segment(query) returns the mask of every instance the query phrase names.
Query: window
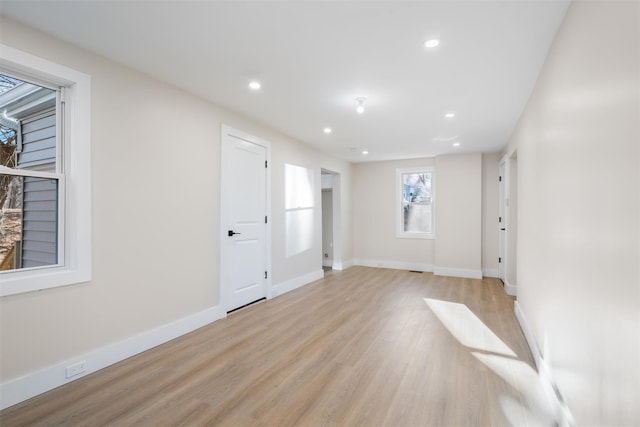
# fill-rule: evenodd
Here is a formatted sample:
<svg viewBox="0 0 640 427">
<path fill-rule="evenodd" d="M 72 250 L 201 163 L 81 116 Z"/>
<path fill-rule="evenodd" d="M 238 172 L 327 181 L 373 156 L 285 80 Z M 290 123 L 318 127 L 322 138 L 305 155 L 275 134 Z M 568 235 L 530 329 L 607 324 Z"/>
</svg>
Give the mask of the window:
<svg viewBox="0 0 640 427">
<path fill-rule="evenodd" d="M 285 221 L 286 225 L 285 229 L 286 239 L 286 256 L 290 257 L 312 248 L 314 241 L 314 175 L 313 170 L 299 166 L 290 164 L 285 164 Z"/>
<path fill-rule="evenodd" d="M 89 281 L 91 276 L 90 155 L 90 80 L 89 76 L 0 44 L 0 195 L 0 296 L 8 295 Z"/>
<path fill-rule="evenodd" d="M 397 194 L 396 215 L 396 237 L 403 238 L 435 238 L 435 175 L 433 167 L 418 167 L 416 168 L 400 168 L 396 170 L 396 190 Z"/>
</svg>

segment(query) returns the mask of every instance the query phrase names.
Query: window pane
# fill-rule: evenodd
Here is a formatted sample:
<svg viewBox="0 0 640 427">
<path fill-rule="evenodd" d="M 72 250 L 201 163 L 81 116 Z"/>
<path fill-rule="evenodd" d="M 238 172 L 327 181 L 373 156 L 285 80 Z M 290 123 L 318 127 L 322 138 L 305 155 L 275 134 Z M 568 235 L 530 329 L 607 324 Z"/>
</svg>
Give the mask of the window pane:
<svg viewBox="0 0 640 427">
<path fill-rule="evenodd" d="M 56 91 L 2 75 L 0 75 L 0 145 L 2 149 L 0 164 L 11 168 L 55 172 L 56 168 Z"/>
<path fill-rule="evenodd" d="M 402 205 L 403 213 L 403 232 L 432 233 L 432 173 L 428 172 L 414 173 L 402 173 L 403 197 Z"/>
<path fill-rule="evenodd" d="M 43 266 L 57 264 L 58 260 L 57 246 L 58 240 L 58 180 L 48 178 L 13 176 L 0 173 L 0 271 Z"/>
<path fill-rule="evenodd" d="M 314 241 L 314 213 L 313 208 L 304 208 L 297 210 L 289 210 L 285 212 L 286 232 L 286 258 L 290 257 L 308 250 L 312 248 Z"/>
<path fill-rule="evenodd" d="M 51 265 L 58 264 L 58 180 L 31 176 L 0 175 L 0 271 Z M 56 91 L 0 74 L 0 165 L 25 171 L 56 172 L 57 141 L 56 134 Z"/>
<path fill-rule="evenodd" d="M 308 208 L 314 206 L 314 178 L 313 171 L 314 170 L 290 164 L 285 164 L 285 209 Z"/>
</svg>

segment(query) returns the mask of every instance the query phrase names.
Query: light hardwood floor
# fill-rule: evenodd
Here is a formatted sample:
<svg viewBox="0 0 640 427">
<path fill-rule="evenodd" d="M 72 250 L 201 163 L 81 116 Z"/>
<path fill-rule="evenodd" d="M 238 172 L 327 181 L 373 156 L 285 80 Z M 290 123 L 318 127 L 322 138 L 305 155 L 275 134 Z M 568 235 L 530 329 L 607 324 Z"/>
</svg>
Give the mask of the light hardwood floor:
<svg viewBox="0 0 640 427">
<path fill-rule="evenodd" d="M 329 272 L 324 279 L 284 295 L 252 305 L 199 330 L 1 412 L 1 426 L 201 426 L 459 426 L 554 425 L 537 384 L 531 356 L 513 312 L 513 299 L 505 294 L 498 279 L 477 280 L 441 277 L 427 273 L 357 267 L 341 272 Z"/>
</svg>

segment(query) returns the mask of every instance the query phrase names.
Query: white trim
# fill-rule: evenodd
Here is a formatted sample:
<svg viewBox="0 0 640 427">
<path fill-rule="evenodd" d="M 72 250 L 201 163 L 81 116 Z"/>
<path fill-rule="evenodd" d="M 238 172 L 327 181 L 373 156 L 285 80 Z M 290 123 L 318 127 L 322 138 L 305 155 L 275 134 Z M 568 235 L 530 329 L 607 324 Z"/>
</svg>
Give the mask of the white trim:
<svg viewBox="0 0 640 427">
<path fill-rule="evenodd" d="M 354 265 L 354 261 L 352 260 L 348 260 L 341 262 L 335 259 L 332 268 L 333 270 L 337 270 L 341 271 L 350 268 Z"/>
<path fill-rule="evenodd" d="M 499 269 L 491 268 L 486 268 L 482 270 L 483 274 L 483 277 L 496 278 L 500 278 L 499 271 Z"/>
<path fill-rule="evenodd" d="M 518 302 L 514 301 L 514 312 L 530 350 L 535 363 L 540 381 L 554 413 L 557 425 L 564 426 L 574 426 L 575 422 L 570 410 L 564 401 L 560 392 L 549 365 L 545 360 L 540 350 L 532 330 Z"/>
<path fill-rule="evenodd" d="M 0 65 L 2 69 L 38 84 L 43 82 L 65 87 L 65 92 L 67 109 L 65 113 L 65 151 L 63 160 L 66 189 L 63 189 L 65 197 L 65 206 L 59 211 L 59 215 L 64 215 L 64 265 L 3 272 L 0 288 L 0 297 L 9 295 L 86 282 L 91 281 L 91 230 L 91 77 L 83 73 L 32 55 L 0 43 Z"/>
<path fill-rule="evenodd" d="M 398 261 L 383 260 L 363 259 L 356 259 L 353 261 L 354 265 L 369 267 L 380 268 L 403 270 L 406 270 L 428 272 L 433 272 L 433 266 L 430 264 L 417 263 Z"/>
<path fill-rule="evenodd" d="M 541 357 L 541 353 L 533 335 L 532 331 L 526 318 L 517 300 L 514 303 L 514 312 L 522 330 L 535 362 L 537 368 L 539 369 L 539 365 Z"/>
<path fill-rule="evenodd" d="M 499 163 L 499 170 L 498 172 L 500 181 L 499 182 L 499 216 L 502 221 L 498 223 L 499 253 L 499 265 L 498 269 L 499 273 L 498 277 L 504 281 L 506 281 L 506 263 L 507 257 L 506 246 L 507 242 L 506 227 L 506 219 L 507 215 L 506 204 L 506 182 L 507 178 L 506 163 L 507 156 L 503 156 Z M 505 227 L 505 230 L 500 230 Z"/>
<path fill-rule="evenodd" d="M 275 285 L 271 289 L 271 291 L 268 297 L 270 299 L 304 286 L 321 279 L 324 278 L 324 271 L 321 269 L 306 274 Z"/>
<path fill-rule="evenodd" d="M 434 266 L 434 270 L 433 271 L 435 275 L 457 277 L 475 279 L 482 279 L 483 275 L 481 269 L 468 269 L 454 268 Z"/>
<path fill-rule="evenodd" d="M 191 332 L 225 317 L 226 313 L 217 306 L 190 315 L 159 327 L 71 358 L 40 370 L 0 384 L 0 410 L 31 398 L 111 365 Z M 86 369 L 85 373 L 69 379 L 65 378 L 65 367 L 81 362 L 85 362 Z"/>
<path fill-rule="evenodd" d="M 517 286 L 514 284 L 509 283 L 508 280 L 504 279 L 503 278 L 504 288 L 506 293 L 511 296 L 517 296 Z"/>
</svg>

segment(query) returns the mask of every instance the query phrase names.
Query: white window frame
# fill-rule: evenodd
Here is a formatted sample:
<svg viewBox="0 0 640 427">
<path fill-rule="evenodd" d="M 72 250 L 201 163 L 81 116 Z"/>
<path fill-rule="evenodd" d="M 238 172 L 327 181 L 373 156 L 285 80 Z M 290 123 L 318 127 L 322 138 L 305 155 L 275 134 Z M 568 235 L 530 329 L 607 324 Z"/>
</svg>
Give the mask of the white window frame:
<svg viewBox="0 0 640 427">
<path fill-rule="evenodd" d="M 0 72 L 43 86 L 63 88 L 65 108 L 63 117 L 58 120 L 63 120 L 60 144 L 63 159 L 56 159 L 61 165 L 59 185 L 59 195 L 63 198 L 58 211 L 59 220 L 62 224 L 60 239 L 63 247 L 56 265 L 0 272 L 0 296 L 5 296 L 86 282 L 91 281 L 91 102 L 91 77 L 85 74 L 5 45 L 0 44 Z"/>
<path fill-rule="evenodd" d="M 431 166 L 417 166 L 408 168 L 396 168 L 396 195 L 395 199 L 396 233 L 396 238 L 423 239 L 436 239 L 436 178 L 435 167 Z M 432 222 L 431 233 L 417 232 L 409 232 L 404 230 L 403 195 L 403 184 L 402 175 L 409 173 L 426 173 L 424 172 L 432 173 L 432 189 L 431 193 L 432 197 Z"/>
</svg>

